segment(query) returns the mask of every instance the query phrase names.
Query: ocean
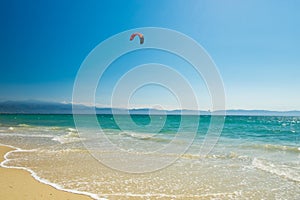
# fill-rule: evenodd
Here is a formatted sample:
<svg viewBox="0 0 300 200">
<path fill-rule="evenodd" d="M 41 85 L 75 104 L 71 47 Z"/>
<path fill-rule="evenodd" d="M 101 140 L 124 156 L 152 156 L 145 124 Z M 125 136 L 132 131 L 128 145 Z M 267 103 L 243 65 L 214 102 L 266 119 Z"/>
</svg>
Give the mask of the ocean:
<svg viewBox="0 0 300 200">
<path fill-rule="evenodd" d="M 201 147 L 205 139 L 211 120 L 211 116 L 187 116 L 182 126 L 182 116 L 173 115 L 163 116 L 134 115 L 130 117 L 107 115 L 96 115 L 100 127 L 95 127 L 90 121 L 90 116 L 86 115 L 79 116 L 75 124 L 72 115 L 10 115 L 0 115 L 0 144 L 11 146 L 18 149 L 7 154 L 6 159 L 1 165 L 5 167 L 13 167 L 27 169 L 38 180 L 60 189 L 89 195 L 96 199 L 296 199 L 300 199 L 300 117 L 260 116 L 217 116 L 225 121 L 222 132 L 213 148 L 208 154 L 201 152 Z M 151 121 L 157 122 L 160 126 L 152 126 L 148 126 Z M 79 131 L 78 120 L 82 123 Z M 195 132 L 190 127 L 196 127 Z"/>
</svg>

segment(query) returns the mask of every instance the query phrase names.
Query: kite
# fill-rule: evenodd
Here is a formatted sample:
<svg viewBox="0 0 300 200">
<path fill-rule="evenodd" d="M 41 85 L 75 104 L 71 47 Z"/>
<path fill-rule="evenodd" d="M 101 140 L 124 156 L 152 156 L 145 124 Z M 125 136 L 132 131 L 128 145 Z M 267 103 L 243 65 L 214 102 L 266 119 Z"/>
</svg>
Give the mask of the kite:
<svg viewBox="0 0 300 200">
<path fill-rule="evenodd" d="M 144 38 L 143 34 L 136 32 L 137 33 L 133 33 L 130 37 L 130 41 L 131 41 L 137 36 L 139 36 L 140 42 L 140 44 L 143 44 L 144 42 Z"/>
</svg>

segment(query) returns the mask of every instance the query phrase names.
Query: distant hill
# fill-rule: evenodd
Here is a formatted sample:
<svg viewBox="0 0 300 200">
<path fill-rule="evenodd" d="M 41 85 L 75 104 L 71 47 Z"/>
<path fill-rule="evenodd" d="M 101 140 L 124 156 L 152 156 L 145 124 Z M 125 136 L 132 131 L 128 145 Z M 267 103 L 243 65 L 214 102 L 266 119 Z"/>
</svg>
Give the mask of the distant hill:
<svg viewBox="0 0 300 200">
<path fill-rule="evenodd" d="M 0 102 L 0 113 L 3 114 L 72 114 L 72 104 L 68 103 L 49 102 L 30 100 L 26 101 L 8 101 Z M 146 108 L 136 109 L 129 109 L 131 110 L 116 108 L 98 108 L 97 106 L 96 111 L 97 114 L 110 114 L 114 113 L 119 114 L 127 114 L 128 112 L 131 114 L 152 114 L 157 115 L 161 114 L 176 115 L 182 114 L 187 115 L 219 115 L 223 112 L 219 111 L 210 112 L 208 111 L 184 110 L 172 110 L 168 111 L 153 109 Z M 257 110 L 243 110 L 226 110 L 226 115 L 234 115 L 257 116 L 300 116 L 300 111 L 279 111 Z M 93 108 L 88 106 L 76 104 L 74 107 L 77 113 L 82 114 L 86 114 L 90 113 Z"/>
<path fill-rule="evenodd" d="M 0 102 L 0 113 L 5 114 L 72 114 L 72 105 L 73 104 L 69 103 L 47 102 L 30 100 L 28 101 L 10 101 Z M 137 109 L 129 109 L 131 110 L 117 108 L 111 109 L 113 108 L 102 108 L 96 107 L 96 114 L 110 114 L 114 113 L 119 114 L 128 114 L 126 113 L 135 114 L 148 114 L 150 113 L 155 115 L 164 114 L 166 113 L 172 115 L 177 115 L 182 113 L 187 114 L 194 115 L 199 113 L 199 111 L 181 110 L 166 111 L 154 109 L 145 108 Z M 82 105 L 78 105 L 77 103 L 74 107 L 77 113 L 82 114 L 88 114 L 92 112 L 93 107 Z M 210 114 L 204 111 L 200 114 Z"/>
<path fill-rule="evenodd" d="M 260 110 L 244 110 L 238 109 L 240 110 L 226 110 L 226 115 L 232 115 L 230 116 L 235 115 L 244 116 L 300 116 L 300 111 L 278 111 Z M 216 114 L 218 114 L 218 111 L 217 111 L 213 113 Z"/>
</svg>

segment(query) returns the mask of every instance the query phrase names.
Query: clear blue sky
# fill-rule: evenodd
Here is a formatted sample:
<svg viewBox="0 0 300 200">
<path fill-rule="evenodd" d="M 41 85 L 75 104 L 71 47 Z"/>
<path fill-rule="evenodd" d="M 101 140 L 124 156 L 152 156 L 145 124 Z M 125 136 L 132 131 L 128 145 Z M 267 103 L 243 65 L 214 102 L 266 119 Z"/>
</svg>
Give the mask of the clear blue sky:
<svg viewBox="0 0 300 200">
<path fill-rule="evenodd" d="M 300 109 L 300 1 L 258 0 L 245 1 L 233 0 L 192 0 L 186 1 L 182 0 L 122 1 L 75 1 L 71 0 L 59 1 L 10 0 L 0 2 L 0 64 L 1 68 L 0 79 L 0 100 L 17 100 L 34 99 L 50 101 L 67 102 L 71 101 L 73 82 L 82 62 L 90 51 L 103 40 L 115 34 L 132 28 L 152 26 L 169 28 L 179 31 L 192 37 L 206 49 L 217 65 L 224 82 L 227 98 L 227 108 L 286 110 Z"/>
</svg>

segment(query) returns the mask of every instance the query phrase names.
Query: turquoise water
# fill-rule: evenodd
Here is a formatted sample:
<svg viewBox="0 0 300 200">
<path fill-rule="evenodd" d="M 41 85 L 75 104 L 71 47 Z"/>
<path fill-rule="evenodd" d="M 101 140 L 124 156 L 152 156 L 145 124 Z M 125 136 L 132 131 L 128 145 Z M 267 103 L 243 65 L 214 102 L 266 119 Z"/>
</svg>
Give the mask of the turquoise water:
<svg viewBox="0 0 300 200">
<path fill-rule="evenodd" d="M 181 122 L 182 116 L 156 116 L 138 115 L 130 116 L 136 126 L 131 126 L 127 118 L 119 115 L 117 120 L 111 115 L 98 115 L 97 119 L 105 135 L 98 135 L 100 127 L 94 127 L 90 122 L 91 116 L 80 116 L 85 128 L 83 133 L 77 132 L 72 115 L 0 115 L 0 144 L 10 145 L 21 149 L 6 156 L 8 160 L 2 165 L 22 167 L 32 170 L 39 178 L 60 187 L 74 191 L 86 192 L 100 198 L 115 199 L 236 199 L 300 199 L 300 117 L 256 116 L 227 116 L 221 136 L 211 152 L 207 155 L 203 155 L 200 150 L 211 120 L 211 116 L 201 116 L 199 120 L 194 116 L 185 117 L 185 124 Z M 156 152 L 149 158 L 154 165 L 162 163 L 168 159 L 173 160 L 172 164 L 156 170 L 150 173 L 132 174 L 112 169 L 107 163 L 119 164 L 119 160 L 123 161 L 118 151 L 106 148 L 107 142 L 102 142 L 108 140 L 117 147 L 136 156 L 141 153 Z M 162 147 L 166 147 L 173 141 L 179 131 L 184 132 L 183 136 L 176 139 L 174 151 L 155 151 Z M 147 158 L 144 163 L 138 163 L 133 155 L 131 160 L 126 158 L 124 165 L 134 168 L 138 165 L 149 164 Z M 155 120 L 164 122 L 162 127 L 154 127 L 157 132 L 152 132 L 146 127 Z M 102 162 L 96 159 L 91 155 L 91 151 L 96 152 L 109 162 Z M 195 137 L 190 137 L 191 127 L 195 127 L 195 121 L 199 123 Z M 176 149 L 182 148 L 192 142 L 187 151 L 183 154 L 176 153 Z M 87 144 L 93 147 L 90 152 L 86 148 Z M 122 122 L 122 126 L 116 122 Z"/>
</svg>

